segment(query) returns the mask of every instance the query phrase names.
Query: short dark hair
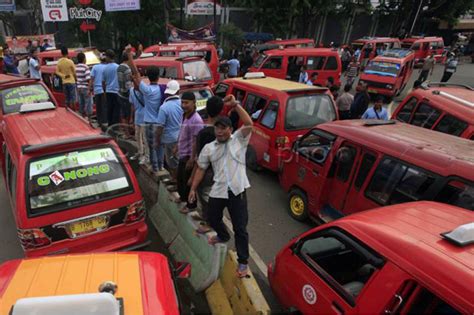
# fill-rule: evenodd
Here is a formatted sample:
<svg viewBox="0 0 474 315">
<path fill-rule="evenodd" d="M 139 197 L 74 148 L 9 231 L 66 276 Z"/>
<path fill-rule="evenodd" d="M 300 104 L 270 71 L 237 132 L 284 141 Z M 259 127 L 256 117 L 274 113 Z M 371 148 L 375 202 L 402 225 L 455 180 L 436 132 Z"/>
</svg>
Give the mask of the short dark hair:
<svg viewBox="0 0 474 315">
<path fill-rule="evenodd" d="M 124 51 L 121 56 L 121 60 L 122 64 L 123 62 L 127 62 L 129 60 L 128 53 Z"/>
<path fill-rule="evenodd" d="M 188 92 L 184 92 L 181 96 L 181 99 L 184 100 L 196 101 L 196 97 L 194 93 L 189 91 L 186 91 Z"/>
<path fill-rule="evenodd" d="M 108 57 L 110 59 L 114 59 L 115 57 L 115 53 L 112 49 L 108 49 L 108 51 L 107 49 L 105 53 L 106 57 Z"/>
<path fill-rule="evenodd" d="M 44 38 L 43 41 L 44 42 L 48 42 L 50 40 L 48 38 Z"/>
<path fill-rule="evenodd" d="M 35 52 L 36 52 L 38 48 L 31 48 L 29 52 L 32 56 Z"/>
<path fill-rule="evenodd" d="M 334 84 L 335 80 L 334 77 L 330 76 L 331 77 L 328 77 L 327 81 L 331 83 L 332 84 Z"/>
<path fill-rule="evenodd" d="M 221 98 L 217 96 L 213 96 L 207 100 L 206 107 L 207 114 L 212 118 L 219 116 L 223 108 L 224 104 L 222 98 Z"/>
<path fill-rule="evenodd" d="M 68 55 L 68 48 L 66 46 L 62 46 L 61 49 L 61 54 L 64 56 Z"/>
<path fill-rule="evenodd" d="M 155 82 L 159 79 L 159 75 L 160 71 L 158 67 L 154 66 L 152 66 L 146 69 L 146 75 L 150 81 L 151 82 Z"/>
<path fill-rule="evenodd" d="M 86 56 L 85 55 L 83 52 L 81 52 L 77 54 L 77 59 L 79 63 L 84 63 L 85 61 Z"/>
<path fill-rule="evenodd" d="M 347 84 L 344 86 L 344 92 L 349 92 L 351 90 L 352 86 L 353 85 Z"/>
<path fill-rule="evenodd" d="M 15 37 L 14 35 L 12 38 L 13 41 L 13 39 L 17 39 L 16 35 Z"/>
<path fill-rule="evenodd" d="M 384 97 L 379 95 L 375 100 L 375 102 L 382 102 L 383 104 L 384 100 Z"/>
</svg>

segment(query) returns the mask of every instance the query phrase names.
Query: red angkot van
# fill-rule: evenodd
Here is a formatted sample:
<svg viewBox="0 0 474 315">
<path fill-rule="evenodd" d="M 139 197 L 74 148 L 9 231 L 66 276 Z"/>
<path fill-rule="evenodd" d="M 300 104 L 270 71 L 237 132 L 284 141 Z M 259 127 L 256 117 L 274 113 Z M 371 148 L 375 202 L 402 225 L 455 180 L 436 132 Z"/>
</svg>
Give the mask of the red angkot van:
<svg viewBox="0 0 474 315">
<path fill-rule="evenodd" d="M 360 50 L 359 63 L 363 60 L 366 53 L 370 54 L 369 55 L 369 60 L 371 60 L 377 56 L 378 52 L 390 49 L 396 49 L 401 48 L 401 44 L 399 38 L 377 37 L 364 37 L 354 41 L 350 44 L 352 45 L 354 51 Z"/>
<path fill-rule="evenodd" d="M 414 65 L 414 53 L 410 50 L 405 50 L 400 49 L 396 50 L 387 50 L 380 56 L 378 56 L 371 60 L 365 68 L 359 79 L 359 83 L 366 83 L 369 93 L 383 95 L 390 98 L 399 95 L 405 88 L 412 74 Z"/>
<path fill-rule="evenodd" d="M 100 63 L 100 53 L 97 49 L 93 48 L 71 48 L 67 50 L 69 54 L 68 53 L 69 58 L 73 60 L 77 65 L 77 54 L 81 52 L 85 53 L 86 59 L 86 64 L 90 66 Z M 49 63 L 51 66 L 51 62 L 58 61 L 62 56 L 60 49 L 51 49 L 38 53 L 38 58 L 41 67 Z"/>
<path fill-rule="evenodd" d="M 7 116 L 2 127 L 4 139 L 2 159 L 6 166 L 4 177 L 18 231 L 18 237 L 27 257 L 57 254 L 130 249 L 147 245 L 147 226 L 145 222 L 146 210 L 141 192 L 132 169 L 117 144 L 109 137 L 101 134 L 72 111 L 45 103 L 42 108 L 22 106 L 20 113 Z"/>
<path fill-rule="evenodd" d="M 273 292 L 284 308 L 293 314 L 344 314 L 348 315 L 363 314 L 474 314 L 474 224 L 474 212 L 448 205 L 431 202 L 415 202 L 384 207 L 355 214 L 315 228 L 290 241 L 276 256 L 268 268 L 268 278 Z"/>
<path fill-rule="evenodd" d="M 220 79 L 220 75 L 218 71 L 219 64 L 219 60 L 216 48 L 214 44 L 209 42 L 203 41 L 202 42 L 196 41 L 181 41 L 181 42 L 165 44 L 153 45 L 145 49 L 143 53 L 152 53 L 156 56 L 169 57 L 187 57 L 198 56 L 203 57 L 206 62 L 208 63 L 212 73 L 213 81 L 216 85 Z"/>
<path fill-rule="evenodd" d="M 444 42 L 442 37 L 417 37 L 412 37 L 403 39 L 401 44 L 402 48 L 409 49 L 413 50 L 415 54 L 415 63 L 419 64 L 424 62 L 422 61 L 432 53 L 433 53 L 436 61 L 439 62 L 444 62 L 445 57 L 444 50 Z"/>
<path fill-rule="evenodd" d="M 265 44 L 272 45 L 277 45 L 284 48 L 314 48 L 315 44 L 314 39 L 306 38 L 298 38 L 294 39 L 290 39 L 282 40 L 283 39 L 272 40 L 265 43 Z"/>
</svg>

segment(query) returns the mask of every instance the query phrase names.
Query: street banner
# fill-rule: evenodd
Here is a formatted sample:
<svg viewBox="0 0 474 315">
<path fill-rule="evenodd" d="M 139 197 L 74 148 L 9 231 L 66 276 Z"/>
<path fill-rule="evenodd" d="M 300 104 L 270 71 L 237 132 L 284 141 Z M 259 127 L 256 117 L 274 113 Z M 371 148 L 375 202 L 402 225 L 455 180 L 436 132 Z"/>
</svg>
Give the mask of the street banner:
<svg viewBox="0 0 474 315">
<path fill-rule="evenodd" d="M 109 12 L 118 11 L 125 11 L 140 10 L 140 0 L 105 0 L 105 11 Z"/>
<path fill-rule="evenodd" d="M 69 20 L 68 16 L 68 12 L 66 0 L 41 0 L 41 4 L 44 22 L 61 22 Z"/>
<path fill-rule="evenodd" d="M 213 15 L 214 13 L 214 1 L 216 2 L 216 14 L 219 15 L 221 14 L 221 6 L 217 0 L 192 0 L 188 0 L 187 9 L 187 14 L 190 15 Z"/>
<path fill-rule="evenodd" d="M 15 1 L 16 0 L 0 0 L 0 12 L 2 11 L 6 12 L 5 11 L 9 12 L 14 11 L 16 10 Z"/>
<path fill-rule="evenodd" d="M 192 30 L 186 30 L 180 29 L 170 24 L 167 24 L 167 27 L 170 32 L 170 35 L 167 42 L 178 42 L 184 40 L 202 40 L 215 41 L 216 37 L 214 29 L 214 24 L 212 23 L 198 29 Z"/>
<path fill-rule="evenodd" d="M 14 39 L 10 36 L 6 36 L 5 39 L 7 44 L 14 54 L 27 54 L 28 40 L 31 40 L 33 45 L 40 47 L 43 43 L 44 39 L 48 39 L 48 43 L 53 47 L 55 46 L 54 34 L 44 34 L 42 35 L 38 35 L 16 36 L 16 39 Z"/>
</svg>

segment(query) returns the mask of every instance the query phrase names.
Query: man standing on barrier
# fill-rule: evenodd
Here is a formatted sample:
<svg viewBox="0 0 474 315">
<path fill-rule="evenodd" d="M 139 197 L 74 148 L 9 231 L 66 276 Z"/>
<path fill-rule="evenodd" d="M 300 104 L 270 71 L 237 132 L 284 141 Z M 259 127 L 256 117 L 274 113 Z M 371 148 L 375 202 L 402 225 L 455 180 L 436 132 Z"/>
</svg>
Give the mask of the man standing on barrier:
<svg viewBox="0 0 474 315">
<path fill-rule="evenodd" d="M 235 236 L 235 244 L 239 263 L 237 272 L 239 277 L 244 277 L 248 274 L 249 240 L 247 231 L 248 215 L 246 192 L 250 185 L 246 172 L 245 156 L 252 130 L 252 119 L 236 100 L 232 94 L 223 99 L 225 105 L 230 107 L 238 114 L 243 126 L 232 135 L 232 121 L 227 117 L 218 117 L 214 124 L 216 140 L 206 145 L 201 152 L 197 161 L 198 167 L 192 183 L 188 199 L 190 203 L 195 202 L 196 198 L 196 190 L 203 178 L 207 168 L 212 165 L 214 173 L 214 182 L 209 195 L 209 222 L 212 227 L 218 234 L 210 238 L 209 243 L 213 245 L 222 242 L 226 242 L 230 239 L 230 235 L 223 221 L 223 211 L 227 206 L 231 219 Z"/>
</svg>

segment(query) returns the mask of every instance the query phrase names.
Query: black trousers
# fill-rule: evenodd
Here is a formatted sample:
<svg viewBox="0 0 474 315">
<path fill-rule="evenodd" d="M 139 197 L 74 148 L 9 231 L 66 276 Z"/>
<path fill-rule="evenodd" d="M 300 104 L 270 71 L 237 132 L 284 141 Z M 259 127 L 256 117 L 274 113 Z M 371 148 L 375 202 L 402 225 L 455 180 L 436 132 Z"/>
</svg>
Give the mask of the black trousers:
<svg viewBox="0 0 474 315">
<path fill-rule="evenodd" d="M 100 93 L 102 94 L 97 94 L 94 96 L 94 100 L 96 107 L 96 114 L 99 125 L 105 124 L 107 121 L 106 117 L 107 111 L 107 107 L 106 98 L 104 93 Z"/>
<path fill-rule="evenodd" d="M 106 93 L 107 105 L 107 117 L 108 125 L 110 126 L 116 124 L 118 124 L 120 120 L 120 103 L 118 99 L 118 94 L 114 93 Z"/>
<path fill-rule="evenodd" d="M 418 81 L 423 82 L 427 80 L 430 70 L 422 70 L 418 78 Z"/>
<path fill-rule="evenodd" d="M 249 254 L 249 238 L 247 230 L 248 218 L 247 200 L 245 191 L 237 196 L 228 191 L 229 199 L 214 198 L 210 197 L 209 200 L 209 218 L 208 218 L 210 226 L 216 231 L 220 240 L 227 241 L 230 239 L 230 235 L 223 221 L 223 215 L 224 207 L 228 209 L 231 219 L 235 236 L 235 245 L 239 263 L 244 264 L 248 264 Z"/>
<path fill-rule="evenodd" d="M 186 170 L 186 164 L 189 159 L 189 157 L 185 157 L 187 158 L 183 158 L 179 159 L 178 167 L 177 172 L 177 180 L 178 192 L 182 201 L 186 201 L 186 205 L 188 209 L 195 209 L 197 206 L 197 202 L 190 203 L 188 202 L 188 198 L 190 190 L 190 186 L 187 185 L 187 183 L 192 174 L 192 169 L 188 170 Z"/>
<path fill-rule="evenodd" d="M 452 72 L 446 72 L 446 70 L 443 74 L 443 76 L 441 80 L 441 82 L 446 82 L 450 79 L 453 74 Z"/>
</svg>

